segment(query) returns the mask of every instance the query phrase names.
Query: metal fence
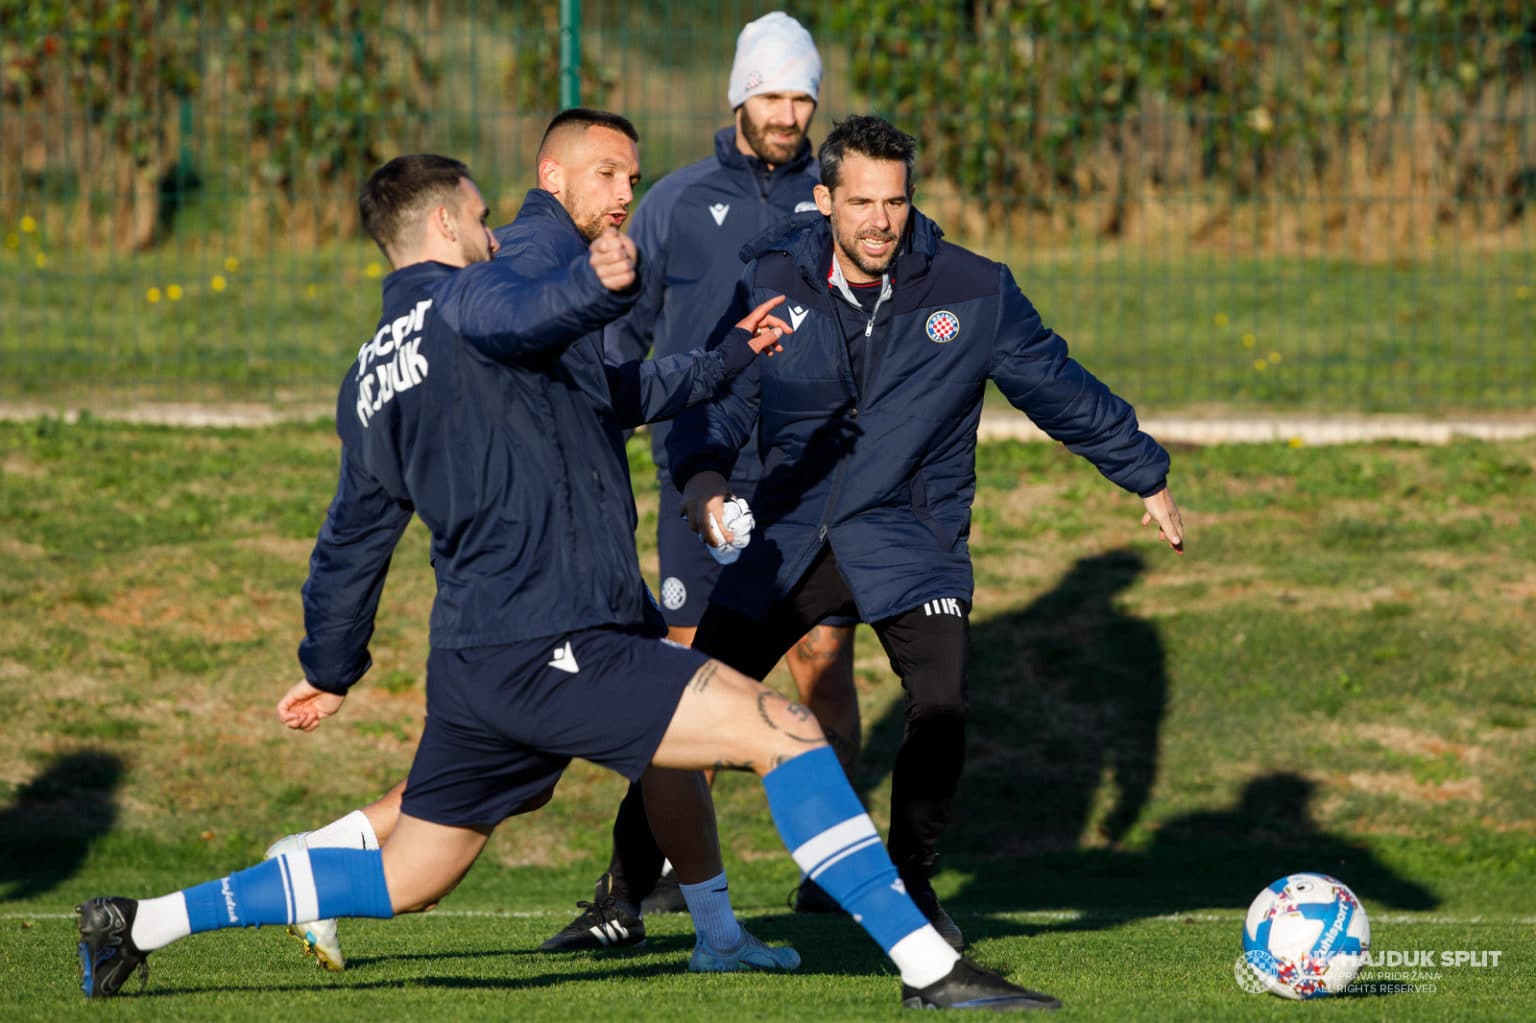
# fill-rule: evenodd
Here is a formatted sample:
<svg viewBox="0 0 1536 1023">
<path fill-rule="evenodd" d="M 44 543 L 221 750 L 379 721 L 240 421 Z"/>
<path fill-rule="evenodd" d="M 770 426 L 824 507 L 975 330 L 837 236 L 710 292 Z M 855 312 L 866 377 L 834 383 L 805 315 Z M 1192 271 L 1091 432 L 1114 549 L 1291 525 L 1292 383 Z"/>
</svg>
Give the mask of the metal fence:
<svg viewBox="0 0 1536 1023">
<path fill-rule="evenodd" d="M 1503 0 L 1392 4 L 1138 1 L 1116 4 L 856 0 L 792 9 L 815 32 L 827 69 L 813 137 L 849 111 L 881 112 L 920 138 L 919 203 L 955 240 L 1010 263 L 1026 291 L 1085 363 L 1143 407 L 1505 414 L 1531 410 L 1536 388 L 1536 14 Z M 533 177 L 531 154 L 547 118 L 574 99 L 627 113 L 640 127 L 646 181 L 708 154 L 714 129 L 730 120 L 725 87 L 739 27 L 777 4 L 653 0 L 522 3 L 260 0 L 125 4 L 114 0 L 0 2 L 0 400 L 58 407 L 177 401 L 323 404 L 376 314 L 383 259 L 357 236 L 354 193 L 368 169 L 399 151 L 446 151 L 471 163 L 496 214 L 510 219 Z"/>
</svg>

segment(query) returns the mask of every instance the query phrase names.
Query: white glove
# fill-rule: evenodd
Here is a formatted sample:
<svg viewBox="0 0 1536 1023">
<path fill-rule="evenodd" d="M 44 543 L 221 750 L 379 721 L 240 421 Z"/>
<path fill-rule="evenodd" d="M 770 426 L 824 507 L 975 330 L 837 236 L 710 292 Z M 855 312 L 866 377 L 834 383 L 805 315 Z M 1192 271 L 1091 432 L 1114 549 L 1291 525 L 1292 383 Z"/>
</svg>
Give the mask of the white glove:
<svg viewBox="0 0 1536 1023">
<path fill-rule="evenodd" d="M 755 526 L 755 519 L 746 501 L 740 498 L 734 497 L 725 500 L 722 521 L 717 521 L 713 514 L 709 515 L 706 535 L 700 536 L 715 560 L 722 565 L 729 565 L 738 559 L 741 551 L 749 544 L 752 530 Z M 723 538 L 726 531 L 731 532 L 734 538 L 727 542 Z"/>
</svg>

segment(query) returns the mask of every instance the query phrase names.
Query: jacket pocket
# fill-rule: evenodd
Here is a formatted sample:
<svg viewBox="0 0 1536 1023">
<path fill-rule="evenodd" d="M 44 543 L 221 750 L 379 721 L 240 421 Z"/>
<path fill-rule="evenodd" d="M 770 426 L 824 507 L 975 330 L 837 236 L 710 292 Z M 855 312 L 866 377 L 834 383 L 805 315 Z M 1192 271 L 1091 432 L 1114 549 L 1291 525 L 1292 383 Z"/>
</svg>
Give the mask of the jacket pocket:
<svg viewBox="0 0 1536 1023">
<path fill-rule="evenodd" d="M 953 547 L 956 538 L 943 527 L 934 516 L 930 507 L 923 473 L 919 470 L 913 477 L 910 485 L 911 503 L 914 515 L 928 530 L 938 543 L 941 549 L 948 550 Z"/>
</svg>

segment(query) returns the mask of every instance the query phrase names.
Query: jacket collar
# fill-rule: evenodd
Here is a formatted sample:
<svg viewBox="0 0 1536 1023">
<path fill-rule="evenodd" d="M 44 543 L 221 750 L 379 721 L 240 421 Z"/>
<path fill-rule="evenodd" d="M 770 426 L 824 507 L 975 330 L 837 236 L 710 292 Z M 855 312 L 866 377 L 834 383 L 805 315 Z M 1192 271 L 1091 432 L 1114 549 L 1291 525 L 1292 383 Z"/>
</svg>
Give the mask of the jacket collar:
<svg viewBox="0 0 1536 1023">
<path fill-rule="evenodd" d="M 532 188 L 526 195 L 514 221 L 520 221 L 525 218 L 545 220 L 556 226 L 562 227 L 581 240 L 583 245 L 590 244 L 575 224 L 569 213 L 554 195 L 541 188 Z"/>
<path fill-rule="evenodd" d="M 453 274 L 458 268 L 434 261 L 425 261 L 408 265 L 392 272 L 385 277 L 382 283 L 383 303 L 386 309 L 396 302 L 404 301 L 434 286 L 441 280 Z"/>
<path fill-rule="evenodd" d="M 787 177 L 804 170 L 814 159 L 812 148 L 808 139 L 804 140 L 798 153 L 789 162 L 776 166 L 770 173 L 761 158 L 744 154 L 737 148 L 737 130 L 734 125 L 720 129 L 715 136 L 716 159 L 724 166 L 751 175 L 755 178 L 772 181 L 782 176 Z"/>
</svg>

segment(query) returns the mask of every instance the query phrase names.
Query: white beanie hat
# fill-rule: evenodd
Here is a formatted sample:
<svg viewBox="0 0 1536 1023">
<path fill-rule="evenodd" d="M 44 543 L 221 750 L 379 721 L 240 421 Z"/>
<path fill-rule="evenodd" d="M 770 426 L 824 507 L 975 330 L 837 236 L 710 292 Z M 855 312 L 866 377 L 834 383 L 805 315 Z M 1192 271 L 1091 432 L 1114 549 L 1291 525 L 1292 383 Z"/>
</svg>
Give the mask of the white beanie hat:
<svg viewBox="0 0 1536 1023">
<path fill-rule="evenodd" d="M 747 24 L 739 35 L 728 88 L 728 99 L 732 109 L 738 108 L 748 97 L 769 92 L 804 92 L 817 100 L 822 73 L 822 63 L 812 37 L 798 21 L 781 11 L 775 11 Z"/>
</svg>

